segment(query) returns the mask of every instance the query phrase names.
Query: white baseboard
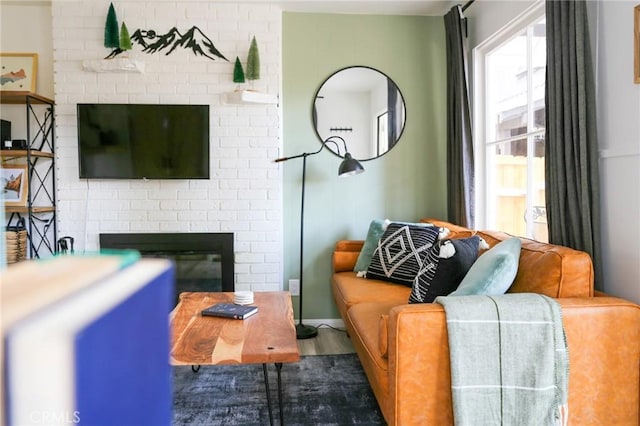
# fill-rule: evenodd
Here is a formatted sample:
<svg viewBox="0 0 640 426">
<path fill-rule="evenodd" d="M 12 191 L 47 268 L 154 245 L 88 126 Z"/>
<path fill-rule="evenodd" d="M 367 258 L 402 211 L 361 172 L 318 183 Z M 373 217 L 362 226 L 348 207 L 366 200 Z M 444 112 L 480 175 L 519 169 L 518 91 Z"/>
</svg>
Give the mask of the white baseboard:
<svg viewBox="0 0 640 426">
<path fill-rule="evenodd" d="M 303 319 L 303 324 L 312 326 L 317 327 L 324 325 L 336 328 L 345 329 L 344 323 L 342 319 Z M 295 324 L 298 324 L 298 319 L 295 319 Z"/>
</svg>

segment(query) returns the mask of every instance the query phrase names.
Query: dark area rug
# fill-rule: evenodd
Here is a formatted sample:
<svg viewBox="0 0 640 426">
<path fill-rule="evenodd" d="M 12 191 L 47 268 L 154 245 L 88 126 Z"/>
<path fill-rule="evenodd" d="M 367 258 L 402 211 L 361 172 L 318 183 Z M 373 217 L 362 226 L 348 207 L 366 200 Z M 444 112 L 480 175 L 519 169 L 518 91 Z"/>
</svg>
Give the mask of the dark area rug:
<svg viewBox="0 0 640 426">
<path fill-rule="evenodd" d="M 284 364 L 282 370 L 284 420 L 286 425 L 363 425 L 372 426 L 385 424 L 375 398 L 356 354 L 305 356 L 298 363 Z M 269 425 L 269 420 L 262 364 L 252 365 L 222 366 L 204 366 L 195 374 L 189 366 L 173 367 L 173 425 Z M 277 395 L 277 377 L 274 365 L 268 365 L 273 408 L 274 423 L 279 425 L 279 415 Z"/>
</svg>

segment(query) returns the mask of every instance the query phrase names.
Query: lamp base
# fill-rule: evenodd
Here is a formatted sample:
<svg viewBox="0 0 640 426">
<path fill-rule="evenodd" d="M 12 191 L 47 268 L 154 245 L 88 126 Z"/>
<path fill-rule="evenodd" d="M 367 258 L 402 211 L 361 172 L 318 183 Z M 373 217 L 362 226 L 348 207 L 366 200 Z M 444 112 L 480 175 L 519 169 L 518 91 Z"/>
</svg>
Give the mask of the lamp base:
<svg viewBox="0 0 640 426">
<path fill-rule="evenodd" d="M 297 339 L 306 339 L 316 337 L 318 333 L 317 328 L 315 327 L 302 324 L 297 324 L 296 327 L 296 335 Z"/>
</svg>

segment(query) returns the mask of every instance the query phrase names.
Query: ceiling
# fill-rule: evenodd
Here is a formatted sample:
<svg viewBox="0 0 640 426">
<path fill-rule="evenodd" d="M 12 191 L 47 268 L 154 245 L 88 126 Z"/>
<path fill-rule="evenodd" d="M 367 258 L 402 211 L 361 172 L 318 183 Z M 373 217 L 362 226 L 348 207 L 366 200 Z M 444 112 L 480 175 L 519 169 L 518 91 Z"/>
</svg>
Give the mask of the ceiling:
<svg viewBox="0 0 640 426">
<path fill-rule="evenodd" d="M 393 15 L 423 15 L 442 16 L 457 2 L 446 0 L 413 0 L 409 1 L 399 0 L 375 0 L 373 1 L 363 0 L 258 0 L 249 1 L 249 2 L 258 3 L 272 3 L 279 4 L 284 11 L 310 13 L 333 13 L 356 14 Z"/>
<path fill-rule="evenodd" d="M 334 13 L 357 14 L 392 15 L 423 15 L 442 16 L 457 2 L 446 0 L 372 0 L 294 0 L 218 0 L 218 2 L 225 3 L 235 2 L 240 3 L 260 3 L 278 4 L 285 11 L 308 13 Z M 0 0 L 0 4 L 9 5 L 22 5 L 26 3 L 34 5 L 41 4 L 50 4 L 52 0 Z M 187 0 L 193 2 L 208 2 L 211 0 Z M 169 1 L 184 1 L 182 0 L 155 0 L 156 2 Z M 78 0 L 56 0 L 60 1 L 68 1 L 72 2 Z"/>
</svg>

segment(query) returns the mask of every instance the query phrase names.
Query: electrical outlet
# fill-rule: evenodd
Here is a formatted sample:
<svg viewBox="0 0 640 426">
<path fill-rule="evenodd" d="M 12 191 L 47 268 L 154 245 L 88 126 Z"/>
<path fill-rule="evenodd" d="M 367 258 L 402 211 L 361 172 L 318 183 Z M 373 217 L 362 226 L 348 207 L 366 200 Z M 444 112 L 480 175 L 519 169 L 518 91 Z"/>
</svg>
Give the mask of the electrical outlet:
<svg viewBox="0 0 640 426">
<path fill-rule="evenodd" d="M 300 292 L 300 283 L 299 279 L 290 279 L 289 282 L 289 290 L 292 296 L 299 296 Z"/>
</svg>

